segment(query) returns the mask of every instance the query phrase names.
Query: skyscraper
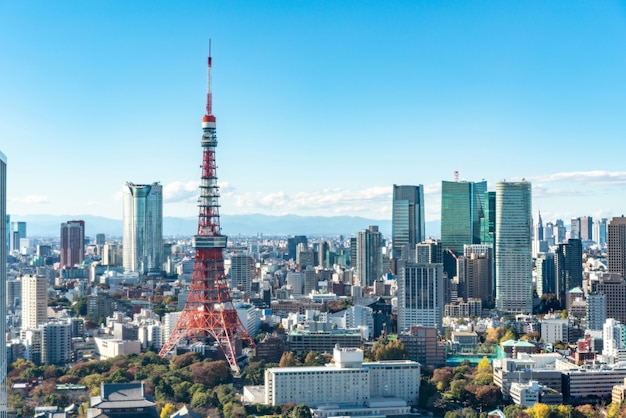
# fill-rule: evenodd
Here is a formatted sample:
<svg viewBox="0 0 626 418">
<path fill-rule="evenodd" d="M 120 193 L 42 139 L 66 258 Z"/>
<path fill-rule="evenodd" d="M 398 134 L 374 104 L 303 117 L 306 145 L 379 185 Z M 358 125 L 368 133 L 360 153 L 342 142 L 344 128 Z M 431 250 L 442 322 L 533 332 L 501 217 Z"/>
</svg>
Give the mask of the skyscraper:
<svg viewBox="0 0 626 418">
<path fill-rule="evenodd" d="M 143 274 L 153 271 L 161 271 L 163 259 L 162 212 L 162 186 L 156 182 L 149 185 L 135 184 L 128 182 L 124 190 L 123 208 L 123 266 L 126 271 L 134 271 Z"/>
<path fill-rule="evenodd" d="M 441 232 L 441 240 L 444 253 L 443 257 L 444 269 L 450 279 L 456 275 L 456 257 L 463 255 L 464 245 L 481 244 L 481 220 L 484 216 L 483 207 L 488 182 L 456 182 L 442 181 Z"/>
<path fill-rule="evenodd" d="M 74 221 L 70 221 L 61 224 L 60 237 L 60 263 L 62 267 L 72 267 L 80 264 L 84 261 L 85 247 L 85 223 L 81 220 Z"/>
<path fill-rule="evenodd" d="M 626 218 L 625 216 L 611 218 L 608 224 L 608 240 L 607 244 L 608 248 L 608 271 L 612 273 L 619 273 L 624 277 L 626 270 Z"/>
<path fill-rule="evenodd" d="M 6 212 L 6 185 L 7 163 L 6 156 L 0 151 L 0 220 L 6 219 L 6 222 L 0 222 L 0 318 L 6 318 L 7 310 L 6 306 L 7 298 L 6 292 L 7 284 L 7 276 L 6 272 L 8 243 L 6 242 L 8 235 L 7 225 L 10 219 Z M 7 373 L 7 366 L 6 349 L 0 350 L 0 418 L 6 418 L 8 408 L 6 383 Z M 6 347 L 6 320 L 0 321 L 0 346 Z"/>
<path fill-rule="evenodd" d="M 590 241 L 596 239 L 593 235 L 593 218 L 590 216 L 582 216 L 580 219 L 580 239 L 583 241 Z"/>
<path fill-rule="evenodd" d="M 235 253 L 230 256 L 230 262 L 229 277 L 232 289 L 240 288 L 245 294 L 249 296 L 251 291 L 251 284 L 255 274 L 255 266 L 254 261 L 250 255 L 246 253 Z"/>
<path fill-rule="evenodd" d="M 607 238 L 607 218 L 603 218 L 597 219 L 593 222 L 593 228 L 592 239 L 597 243 L 602 246 L 606 244 Z"/>
<path fill-rule="evenodd" d="M 415 250 L 415 245 L 419 243 L 425 239 L 424 198 L 422 185 L 397 185 L 393 184 L 393 190 L 392 213 L 392 255 L 394 259 L 403 258 L 408 258 L 410 253 Z"/>
<path fill-rule="evenodd" d="M 580 239 L 581 235 L 581 218 L 577 217 L 578 218 L 572 218 L 570 224 L 570 234 L 569 238 L 574 239 Z"/>
<path fill-rule="evenodd" d="M 499 182 L 496 186 L 496 247 L 495 251 L 496 261 L 496 308 L 501 311 L 532 314 L 532 263 L 531 244 L 532 226 L 531 203 L 531 182 L 521 181 L 523 182 Z"/>
<path fill-rule="evenodd" d="M 536 288 L 538 296 L 540 297 L 545 294 L 556 294 L 556 274 L 554 253 L 538 253 L 536 261 Z"/>
<path fill-rule="evenodd" d="M 481 229 L 481 244 L 490 245 L 495 246 L 495 234 L 496 208 L 495 201 L 496 203 L 495 192 L 491 191 L 485 192 L 483 207 L 483 216 L 480 221 Z"/>
<path fill-rule="evenodd" d="M 559 244 L 555 254 L 556 285 L 555 294 L 563 306 L 566 300 L 566 295 L 568 291 L 576 287 L 581 287 L 583 278 L 582 257 L 582 244 L 580 239 L 570 239 L 565 243 Z"/>
<path fill-rule="evenodd" d="M 10 234 L 10 251 L 20 251 L 20 240 L 27 237 L 26 228 L 27 227 L 26 222 L 20 222 L 12 221 L 10 225 L 11 229 Z"/>
<path fill-rule="evenodd" d="M 379 279 L 383 273 L 383 253 L 382 255 L 383 241 L 382 234 L 378 231 L 378 226 L 369 226 L 369 229 L 357 232 L 356 245 L 356 266 L 357 284 L 361 286 L 372 286 L 374 281 Z"/>
<path fill-rule="evenodd" d="M 444 287 L 443 264 L 420 264 L 412 262 L 402 262 L 400 266 L 400 273 L 398 277 L 398 332 L 407 330 L 413 325 L 422 325 L 428 327 L 441 327 L 444 308 Z"/>
</svg>

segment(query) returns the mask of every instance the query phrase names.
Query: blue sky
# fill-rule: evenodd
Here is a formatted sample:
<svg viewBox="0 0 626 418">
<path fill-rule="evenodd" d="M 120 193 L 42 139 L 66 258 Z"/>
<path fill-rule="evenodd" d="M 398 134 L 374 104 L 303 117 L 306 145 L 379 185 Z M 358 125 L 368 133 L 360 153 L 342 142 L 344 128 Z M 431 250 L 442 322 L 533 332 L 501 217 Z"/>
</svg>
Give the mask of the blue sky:
<svg viewBox="0 0 626 418">
<path fill-rule="evenodd" d="M 121 189 L 127 180 L 136 183 L 162 182 L 165 189 L 164 215 L 197 217 L 201 122 L 205 104 L 207 39 L 212 38 L 214 110 L 218 128 L 217 160 L 223 214 L 359 215 L 377 219 L 391 218 L 391 184 L 424 184 L 427 221 L 439 219 L 441 180 L 452 180 L 454 169 L 467 181 L 487 180 L 491 191 L 497 181 L 530 179 L 533 189 L 533 211 L 541 210 L 544 221 L 585 215 L 608 217 L 626 213 L 626 47 L 626 2 L 564 1 L 182 1 L 14 1 L 0 1 L 0 149 L 8 158 L 8 211 L 14 219 L 26 214 L 98 215 L 122 219 Z"/>
</svg>

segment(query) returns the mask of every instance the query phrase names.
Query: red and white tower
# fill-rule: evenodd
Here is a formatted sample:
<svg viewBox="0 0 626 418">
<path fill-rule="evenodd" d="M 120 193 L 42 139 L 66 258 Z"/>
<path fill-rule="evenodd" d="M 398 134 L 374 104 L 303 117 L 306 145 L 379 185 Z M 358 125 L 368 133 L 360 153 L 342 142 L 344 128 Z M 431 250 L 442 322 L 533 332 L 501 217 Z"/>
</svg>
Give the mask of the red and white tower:
<svg viewBox="0 0 626 418">
<path fill-rule="evenodd" d="M 218 197 L 219 189 L 217 184 L 215 151 L 217 146 L 216 129 L 216 119 L 212 112 L 212 102 L 211 81 L 212 59 L 209 51 L 208 64 L 208 87 L 206 112 L 202 120 L 203 135 L 201 141 L 203 152 L 199 204 L 198 234 L 192 238 L 192 244 L 195 249 L 195 258 L 191 284 L 187 300 L 181 315 L 169 337 L 158 354 L 162 357 L 167 356 L 183 338 L 190 340 L 212 337 L 220 346 L 231 368 L 235 371 L 239 371 L 235 346 L 235 337 L 247 342 L 252 348 L 255 344 L 240 320 L 232 302 L 224 271 L 223 251 L 227 243 L 227 237 L 221 234 Z"/>
</svg>

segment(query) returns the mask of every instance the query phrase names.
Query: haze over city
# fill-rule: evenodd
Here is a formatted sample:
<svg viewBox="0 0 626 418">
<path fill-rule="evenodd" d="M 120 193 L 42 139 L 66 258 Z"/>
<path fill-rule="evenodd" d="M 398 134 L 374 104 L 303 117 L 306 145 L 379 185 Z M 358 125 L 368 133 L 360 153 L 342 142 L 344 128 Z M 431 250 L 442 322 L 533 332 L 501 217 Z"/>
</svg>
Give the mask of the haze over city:
<svg viewBox="0 0 626 418">
<path fill-rule="evenodd" d="M 623 167 L 626 95 L 626 58 L 620 41 L 626 37 L 626 8 L 621 2 L 526 2 L 522 4 L 483 2 L 253 2 L 54 2 L 0 3 L 0 44 L 4 57 L 0 72 L 0 149 L 8 159 L 8 213 L 13 216 L 34 214 L 71 215 L 90 214 L 122 219 L 121 191 L 124 184 L 160 181 L 164 187 L 164 216 L 196 217 L 200 158 L 200 123 L 205 105 L 207 40 L 212 39 L 214 104 L 219 142 L 217 156 L 223 214 L 357 215 L 375 219 L 390 219 L 392 184 L 424 184 L 427 222 L 440 218 L 441 180 L 452 180 L 455 169 L 465 181 L 487 180 L 491 191 L 497 181 L 531 180 L 534 212 L 540 210 L 544 220 L 589 215 L 595 218 L 617 216 L 624 212 L 626 172 Z"/>
</svg>

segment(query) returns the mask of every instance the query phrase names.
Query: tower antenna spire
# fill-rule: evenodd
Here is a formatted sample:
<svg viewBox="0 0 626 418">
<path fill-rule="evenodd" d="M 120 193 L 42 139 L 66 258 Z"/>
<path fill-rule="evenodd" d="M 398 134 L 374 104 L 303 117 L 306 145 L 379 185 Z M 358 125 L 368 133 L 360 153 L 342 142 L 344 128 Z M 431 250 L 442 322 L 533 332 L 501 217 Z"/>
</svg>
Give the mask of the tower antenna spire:
<svg viewBox="0 0 626 418">
<path fill-rule="evenodd" d="M 213 116 L 212 111 L 212 66 L 211 43 L 211 39 L 209 39 L 208 67 L 208 71 L 207 78 L 208 76 L 207 85 L 207 95 L 206 112 L 206 116 Z"/>
</svg>

